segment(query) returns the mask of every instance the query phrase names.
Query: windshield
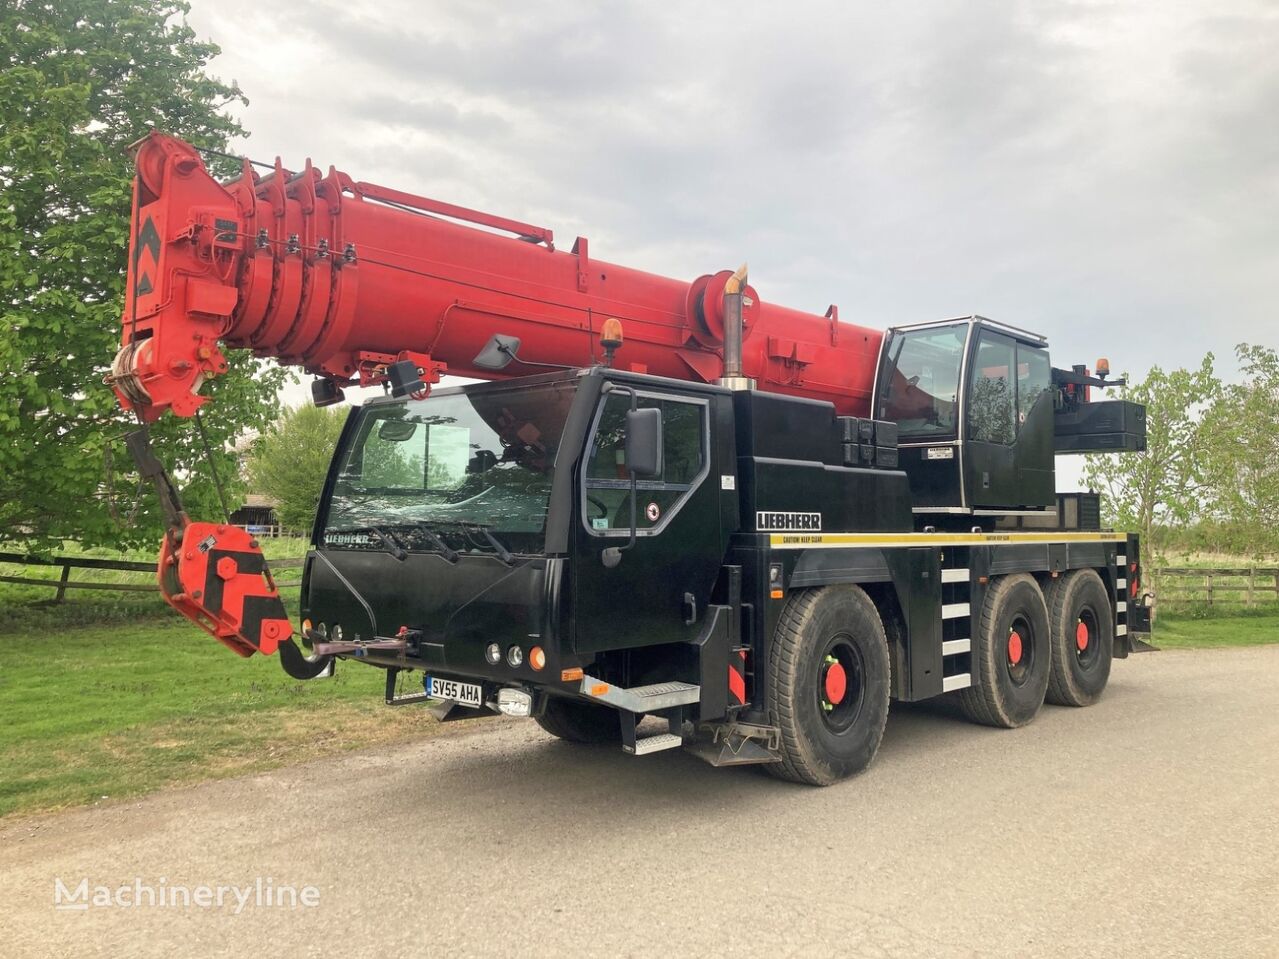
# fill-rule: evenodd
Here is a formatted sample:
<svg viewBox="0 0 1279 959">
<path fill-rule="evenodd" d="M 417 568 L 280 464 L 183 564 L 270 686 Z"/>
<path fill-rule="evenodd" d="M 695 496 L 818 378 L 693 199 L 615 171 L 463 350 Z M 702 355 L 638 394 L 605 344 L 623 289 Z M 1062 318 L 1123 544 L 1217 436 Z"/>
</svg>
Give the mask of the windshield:
<svg viewBox="0 0 1279 959">
<path fill-rule="evenodd" d="M 338 452 L 340 468 L 329 500 L 322 545 L 332 548 L 382 549 L 397 546 L 408 550 L 501 552 L 502 547 L 515 552 L 542 552 L 556 453 L 577 383 L 565 382 L 511 390 L 486 390 L 369 406 L 363 411 L 349 448 Z"/>
<path fill-rule="evenodd" d="M 967 323 L 953 326 L 893 333 L 880 375 L 877 417 L 898 422 L 900 436 L 919 438 L 956 436 L 959 378 L 968 329 Z"/>
</svg>

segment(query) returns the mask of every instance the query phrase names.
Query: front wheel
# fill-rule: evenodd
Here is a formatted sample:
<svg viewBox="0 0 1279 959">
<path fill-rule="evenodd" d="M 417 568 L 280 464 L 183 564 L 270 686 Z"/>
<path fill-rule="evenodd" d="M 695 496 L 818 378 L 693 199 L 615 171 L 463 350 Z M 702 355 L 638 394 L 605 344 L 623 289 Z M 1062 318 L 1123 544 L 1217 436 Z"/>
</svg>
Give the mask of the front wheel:
<svg viewBox="0 0 1279 959">
<path fill-rule="evenodd" d="M 790 598 L 779 621 L 769 659 L 768 709 L 781 732 L 782 762 L 765 767 L 779 778 L 815 785 L 827 785 L 866 769 L 878 750 L 886 723 L 890 696 L 890 660 L 884 628 L 876 607 L 863 590 L 853 585 L 836 585 L 795 593 Z"/>
</svg>

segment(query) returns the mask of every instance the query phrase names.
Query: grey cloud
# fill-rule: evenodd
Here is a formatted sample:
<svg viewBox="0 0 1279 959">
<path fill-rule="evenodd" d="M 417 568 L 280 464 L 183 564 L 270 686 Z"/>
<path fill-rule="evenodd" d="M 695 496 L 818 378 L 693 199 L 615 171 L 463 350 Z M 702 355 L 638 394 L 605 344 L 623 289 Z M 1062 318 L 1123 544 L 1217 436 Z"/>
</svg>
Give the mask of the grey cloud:
<svg viewBox="0 0 1279 959">
<path fill-rule="evenodd" d="M 310 31 L 318 41 L 333 43 L 345 56 L 419 80 L 426 79 L 477 94 L 486 92 L 527 101 L 552 99 L 566 103 L 631 90 L 652 63 L 641 51 L 660 48 L 662 27 L 640 6 L 614 5 L 576 9 L 560 4 L 514 5 L 496 2 L 469 2 L 450 9 L 451 21 L 436 21 L 423 5 L 413 4 L 383 17 L 343 4 L 308 4 L 291 14 L 290 24 Z"/>
<path fill-rule="evenodd" d="M 284 14 L 239 0 L 197 0 L 192 19 L 225 49 L 223 60 L 254 100 L 245 117 L 256 148 L 345 164 L 355 176 L 548 225 L 566 240 L 584 232 L 598 257 L 687 277 L 749 259 L 762 296 L 816 312 L 837 301 L 843 318 L 876 326 L 978 311 L 1049 333 L 1061 362 L 1090 361 L 1103 351 L 1121 368 L 1194 363 L 1206 348 L 1226 355 L 1236 340 L 1275 341 L 1270 303 L 1279 259 L 1279 17 L 1263 0 L 1152 5 L 1064 2 L 894 5 L 632 4 L 310 4 Z M 254 48 L 238 27 L 249 11 L 298 39 L 309 60 L 296 65 L 278 48 Z M 319 99 L 280 79 L 314 72 L 316 61 L 340 81 L 341 96 Z"/>
<path fill-rule="evenodd" d="M 462 108 L 444 98 L 419 99 L 399 97 L 389 93 L 378 92 L 369 94 L 355 101 L 351 108 L 367 123 L 380 124 L 387 129 L 405 127 L 422 130 L 441 131 L 452 134 L 459 133 L 482 140 L 501 135 L 509 129 L 509 123 L 499 114 L 479 108 Z"/>
</svg>

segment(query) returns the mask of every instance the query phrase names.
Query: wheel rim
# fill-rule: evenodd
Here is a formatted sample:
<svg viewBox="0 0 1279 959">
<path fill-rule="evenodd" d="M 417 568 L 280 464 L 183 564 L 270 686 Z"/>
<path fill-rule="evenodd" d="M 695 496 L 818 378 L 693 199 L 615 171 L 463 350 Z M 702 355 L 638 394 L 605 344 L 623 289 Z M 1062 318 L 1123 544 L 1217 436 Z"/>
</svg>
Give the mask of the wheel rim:
<svg viewBox="0 0 1279 959">
<path fill-rule="evenodd" d="M 854 724 L 865 701 L 864 666 L 861 654 L 850 636 L 840 634 L 829 641 L 819 662 L 816 689 L 819 711 L 826 727 L 834 733 L 844 732 Z"/>
<path fill-rule="evenodd" d="M 1025 616 L 1017 614 L 1010 625 L 1005 650 L 1005 667 L 1009 677 L 1013 683 L 1019 686 L 1027 682 L 1033 670 L 1035 654 L 1035 638 L 1033 626 Z"/>
<path fill-rule="evenodd" d="M 1083 667 L 1087 667 L 1098 661 L 1100 655 L 1099 650 L 1100 623 L 1095 610 L 1090 606 L 1085 605 L 1079 610 L 1075 629 L 1074 648 L 1076 660 Z"/>
</svg>

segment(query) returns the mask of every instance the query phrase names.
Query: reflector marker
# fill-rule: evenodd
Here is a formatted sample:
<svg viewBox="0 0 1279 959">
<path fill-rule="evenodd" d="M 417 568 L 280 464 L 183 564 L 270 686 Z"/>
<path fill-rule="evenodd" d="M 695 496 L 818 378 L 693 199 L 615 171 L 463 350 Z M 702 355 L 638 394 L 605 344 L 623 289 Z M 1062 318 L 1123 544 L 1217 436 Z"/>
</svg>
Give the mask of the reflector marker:
<svg viewBox="0 0 1279 959">
<path fill-rule="evenodd" d="M 1127 563 L 1127 559 L 1126 555 L 1122 554 L 1118 554 L 1116 560 L 1116 565 L 1120 567 L 1124 567 Z"/>
<path fill-rule="evenodd" d="M 943 642 L 942 647 L 943 657 L 955 655 L 969 652 L 971 648 L 971 643 L 970 639 L 957 639 Z"/>
<path fill-rule="evenodd" d="M 1127 580 L 1124 578 L 1119 578 L 1116 583 L 1116 587 L 1121 590 L 1127 588 Z"/>
<path fill-rule="evenodd" d="M 1123 624 L 1116 625 L 1116 636 L 1122 636 L 1127 635 L 1127 626 Z"/>
<path fill-rule="evenodd" d="M 1121 613 L 1125 613 L 1127 609 L 1127 603 L 1124 601 L 1119 601 L 1116 606 L 1117 612 Z"/>
<path fill-rule="evenodd" d="M 941 572 L 941 579 L 942 583 L 968 582 L 970 578 L 970 569 L 943 569 Z"/>
<path fill-rule="evenodd" d="M 746 701 L 746 649 L 734 650 L 729 656 L 728 673 L 728 687 L 730 698 L 729 705 L 744 705 Z"/>
<path fill-rule="evenodd" d="M 972 685 L 971 676 L 969 673 L 965 673 L 943 678 L 943 692 L 948 692 L 959 689 L 966 688 Z"/>
<path fill-rule="evenodd" d="M 970 603 L 956 603 L 943 605 L 941 614 L 943 620 L 969 616 L 970 614 Z"/>
</svg>

